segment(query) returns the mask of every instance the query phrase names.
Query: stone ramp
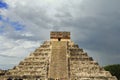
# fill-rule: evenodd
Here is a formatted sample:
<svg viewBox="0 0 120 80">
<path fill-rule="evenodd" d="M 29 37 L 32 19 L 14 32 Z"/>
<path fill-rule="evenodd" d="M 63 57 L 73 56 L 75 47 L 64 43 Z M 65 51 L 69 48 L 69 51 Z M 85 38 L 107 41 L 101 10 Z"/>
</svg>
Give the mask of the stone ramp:
<svg viewBox="0 0 120 80">
<path fill-rule="evenodd" d="M 50 70 L 49 74 L 50 72 L 49 76 L 50 78 L 57 79 L 68 80 L 68 68 L 67 63 L 68 65 L 67 59 L 67 55 L 66 57 L 67 51 L 67 42 L 65 41 L 55 41 L 53 42 L 52 43 L 52 48 L 51 59 L 50 66 Z"/>
</svg>

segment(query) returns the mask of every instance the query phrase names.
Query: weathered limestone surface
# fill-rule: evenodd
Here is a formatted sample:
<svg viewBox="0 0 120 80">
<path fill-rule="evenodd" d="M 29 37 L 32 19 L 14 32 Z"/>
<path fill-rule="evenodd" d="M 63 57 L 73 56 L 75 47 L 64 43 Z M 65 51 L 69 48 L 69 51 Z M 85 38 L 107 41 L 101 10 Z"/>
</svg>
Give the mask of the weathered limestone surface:
<svg viewBox="0 0 120 80">
<path fill-rule="evenodd" d="M 51 37 L 50 41 L 46 41 L 38 48 L 32 53 L 22 61 L 16 66 L 12 69 L 8 70 L 3 76 L 0 76 L 0 80 L 7 80 L 8 78 L 12 80 L 18 80 L 16 79 L 23 80 L 117 80 L 116 77 L 113 76 L 109 73 L 111 72 L 105 71 L 102 67 L 101 68 L 97 62 L 96 62 L 83 51 L 83 49 L 79 48 L 79 46 L 72 41 L 70 39 L 70 32 L 51 32 Z"/>
<path fill-rule="evenodd" d="M 67 66 L 68 63 L 67 58 L 66 54 L 67 56 L 67 42 L 65 41 L 58 41 L 60 42 L 53 41 L 51 45 L 52 45 L 52 51 L 50 65 L 49 77 L 55 79 L 61 79 L 68 80 L 68 64 Z"/>
</svg>

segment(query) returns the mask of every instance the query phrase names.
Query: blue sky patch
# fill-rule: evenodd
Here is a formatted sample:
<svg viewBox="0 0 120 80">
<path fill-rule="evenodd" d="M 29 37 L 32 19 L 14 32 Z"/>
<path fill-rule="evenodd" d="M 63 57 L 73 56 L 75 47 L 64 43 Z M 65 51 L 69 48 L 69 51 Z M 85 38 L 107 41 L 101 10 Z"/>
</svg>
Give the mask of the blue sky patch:
<svg viewBox="0 0 120 80">
<path fill-rule="evenodd" d="M 0 34 L 3 33 L 4 26 L 1 26 L 0 24 Z"/>
<path fill-rule="evenodd" d="M 0 14 L 0 22 L 2 20 L 2 16 Z"/>
<path fill-rule="evenodd" d="M 17 22 L 13 21 L 12 21 L 8 18 L 3 18 L 0 14 L 0 21 L 4 24 L 4 23 L 10 25 L 10 27 L 14 28 L 14 30 L 19 31 L 25 30 L 24 29 L 25 26 L 16 21 Z M 0 30 L 1 28 L 0 32 L 2 32 L 3 28 L 1 24 L 0 26 Z M 4 26 L 4 27 L 5 27 L 6 26 Z"/>
<path fill-rule="evenodd" d="M 3 8 L 7 9 L 8 7 L 8 5 L 4 2 L 0 0 L 0 8 Z"/>
<path fill-rule="evenodd" d="M 0 33 L 4 32 L 3 31 L 3 27 L 4 26 L 0 25 Z M 2 16 L 0 14 L 0 22 L 2 20 Z"/>
<path fill-rule="evenodd" d="M 24 25 L 22 25 L 18 22 L 11 22 L 12 27 L 16 30 L 19 31 L 24 29 Z"/>
</svg>

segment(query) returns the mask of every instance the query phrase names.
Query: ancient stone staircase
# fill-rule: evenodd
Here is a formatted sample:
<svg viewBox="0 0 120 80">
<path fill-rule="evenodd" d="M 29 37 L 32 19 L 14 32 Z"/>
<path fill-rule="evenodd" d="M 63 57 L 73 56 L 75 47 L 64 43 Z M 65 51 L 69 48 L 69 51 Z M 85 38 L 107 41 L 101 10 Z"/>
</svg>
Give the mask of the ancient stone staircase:
<svg viewBox="0 0 120 80">
<path fill-rule="evenodd" d="M 50 73 L 49 77 L 55 79 L 61 79 L 68 80 L 68 68 L 67 63 L 68 65 L 67 60 L 67 56 L 66 58 L 67 50 L 67 42 L 65 41 L 53 41 L 51 45 L 52 45 L 51 61 L 50 64 L 50 72 L 48 73 Z"/>
</svg>

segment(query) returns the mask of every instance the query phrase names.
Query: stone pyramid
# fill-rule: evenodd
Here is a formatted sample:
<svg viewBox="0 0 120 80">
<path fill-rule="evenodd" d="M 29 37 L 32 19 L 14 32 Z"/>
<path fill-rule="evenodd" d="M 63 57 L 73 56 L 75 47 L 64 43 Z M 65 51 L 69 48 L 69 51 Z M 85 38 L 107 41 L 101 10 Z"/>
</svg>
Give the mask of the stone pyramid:
<svg viewBox="0 0 120 80">
<path fill-rule="evenodd" d="M 16 66 L 12 69 L 8 70 L 5 74 L 5 75 L 0 77 L 0 80 L 117 80 L 116 77 L 113 76 L 109 73 L 111 72 L 106 71 L 101 67 L 99 66 L 97 62 L 96 62 L 83 51 L 83 49 L 79 48 L 79 46 L 72 41 L 70 39 L 70 32 L 51 32 L 49 41 L 45 41 L 43 44 L 27 57 Z"/>
</svg>

